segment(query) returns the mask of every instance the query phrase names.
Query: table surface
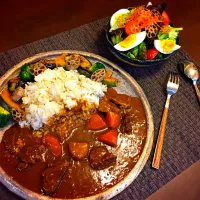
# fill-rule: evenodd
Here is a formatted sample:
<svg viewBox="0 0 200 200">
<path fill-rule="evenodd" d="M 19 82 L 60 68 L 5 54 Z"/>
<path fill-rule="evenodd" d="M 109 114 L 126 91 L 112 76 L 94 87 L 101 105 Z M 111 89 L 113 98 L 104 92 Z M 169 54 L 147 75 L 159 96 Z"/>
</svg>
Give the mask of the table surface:
<svg viewBox="0 0 200 200">
<path fill-rule="evenodd" d="M 57 1 L 53 0 L 36 0 L 32 1 L 22 0 L 15 1 L 9 0 L 1 1 L 0 12 L 0 25 L 1 29 L 0 46 L 0 52 L 49 36 L 57 33 L 62 32 L 81 25 L 113 14 L 117 10 L 124 7 L 129 7 L 141 4 L 146 4 L 148 0 L 117 0 L 113 1 L 103 0 L 99 1 L 89 0 L 80 1 L 80 0 L 75 1 L 71 0 L 61 0 Z M 200 42 L 199 38 L 200 28 L 199 22 L 200 16 L 199 7 L 200 9 L 200 1 L 198 0 L 189 1 L 179 0 L 168 0 L 167 12 L 174 24 L 178 27 L 183 27 L 184 29 L 181 34 L 181 45 L 195 61 L 200 63 Z M 164 1 L 160 0 L 154 0 L 153 3 L 158 4 Z"/>
<path fill-rule="evenodd" d="M 114 198 L 114 200 L 130 200 L 134 199 L 141 200 L 145 199 L 194 163 L 200 158 L 200 131 L 199 114 L 200 108 L 191 82 L 180 75 L 180 87 L 177 93 L 172 98 L 170 106 L 162 157 L 160 170 L 155 170 L 151 168 L 151 164 L 153 156 L 153 150 L 144 168 L 137 178 L 127 189 Z M 122 63 L 113 57 L 106 45 L 104 29 L 109 18 L 105 18 L 77 28 L 28 44 L 22 46 L 2 53 L 0 53 L 0 75 L 1 75 L 18 62 L 30 56 L 43 51 L 47 51 L 59 49 L 73 49 L 92 52 L 105 57 L 114 62 L 124 69 L 133 76 L 143 89 L 147 97 L 151 107 L 154 119 L 155 133 L 153 149 L 155 148 L 155 144 L 158 133 L 160 123 L 163 109 L 166 98 L 166 81 L 169 70 L 170 71 L 178 72 L 177 67 L 179 60 L 184 59 L 192 60 L 185 52 L 185 51 L 181 49 L 171 56 L 169 60 L 163 65 L 147 68 L 135 68 Z M 19 200 L 20 198 L 14 195 L 1 185 L 0 186 L 0 197 L 4 197 L 4 200 Z"/>
</svg>

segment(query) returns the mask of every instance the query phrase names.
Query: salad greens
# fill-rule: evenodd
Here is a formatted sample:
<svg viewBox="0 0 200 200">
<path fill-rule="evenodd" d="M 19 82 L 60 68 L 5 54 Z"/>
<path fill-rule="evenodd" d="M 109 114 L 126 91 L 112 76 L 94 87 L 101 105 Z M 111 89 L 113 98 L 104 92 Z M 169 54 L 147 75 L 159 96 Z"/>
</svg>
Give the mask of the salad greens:
<svg viewBox="0 0 200 200">
<path fill-rule="evenodd" d="M 165 57 L 164 54 L 163 54 L 159 52 L 155 58 L 156 59 L 161 59 Z"/>
<path fill-rule="evenodd" d="M 111 38 L 111 40 L 113 44 L 114 45 L 115 45 L 121 42 L 122 40 L 123 42 L 123 36 L 122 38 L 123 31 L 120 29 L 117 30 L 112 33 L 114 34 Z"/>
<path fill-rule="evenodd" d="M 127 56 L 132 59 L 146 60 L 147 59 L 146 55 L 147 49 L 145 42 L 144 41 L 137 46 L 127 52 Z"/>
<path fill-rule="evenodd" d="M 139 44 L 139 48 L 138 57 L 139 60 L 146 60 L 147 58 L 146 54 L 147 50 L 147 48 L 145 43 L 143 40 L 143 42 Z"/>
<path fill-rule="evenodd" d="M 137 59 L 139 51 L 139 46 L 137 46 L 127 52 L 127 56 L 130 58 L 135 59 Z"/>
<path fill-rule="evenodd" d="M 171 39 L 175 39 L 176 40 L 178 36 L 180 30 L 183 30 L 183 28 L 178 28 L 172 27 L 169 25 L 168 24 L 169 30 L 167 33 L 162 33 L 160 30 L 157 36 L 159 40 L 168 39 L 168 38 Z"/>
</svg>

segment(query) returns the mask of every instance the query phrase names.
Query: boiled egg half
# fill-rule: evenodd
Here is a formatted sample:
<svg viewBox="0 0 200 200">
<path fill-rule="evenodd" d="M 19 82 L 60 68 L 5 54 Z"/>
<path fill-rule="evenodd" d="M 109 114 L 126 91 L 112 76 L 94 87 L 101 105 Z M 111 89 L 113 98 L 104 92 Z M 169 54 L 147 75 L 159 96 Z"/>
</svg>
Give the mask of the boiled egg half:
<svg viewBox="0 0 200 200">
<path fill-rule="evenodd" d="M 111 27 L 110 31 L 115 30 L 119 28 L 122 28 L 123 24 L 124 26 L 125 20 L 125 15 L 131 12 L 127 9 L 121 9 L 117 11 L 112 15 L 112 16 L 110 20 L 110 27 Z"/>
<path fill-rule="evenodd" d="M 161 53 L 165 54 L 169 54 L 179 49 L 181 46 L 176 44 L 176 41 L 172 39 L 165 39 L 163 40 L 154 40 L 154 47 Z"/>
<path fill-rule="evenodd" d="M 144 41 L 144 40 L 146 36 L 146 31 L 144 31 L 136 34 L 132 34 L 127 37 L 122 41 L 114 46 L 114 48 L 120 51 L 127 51 L 137 46 Z"/>
</svg>

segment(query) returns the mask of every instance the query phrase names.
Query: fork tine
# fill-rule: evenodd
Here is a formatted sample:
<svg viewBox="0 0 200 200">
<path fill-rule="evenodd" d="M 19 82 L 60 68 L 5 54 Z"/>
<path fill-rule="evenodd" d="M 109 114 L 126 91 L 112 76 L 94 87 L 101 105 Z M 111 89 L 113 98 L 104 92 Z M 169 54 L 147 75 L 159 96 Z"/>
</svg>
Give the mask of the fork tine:
<svg viewBox="0 0 200 200">
<path fill-rule="evenodd" d="M 167 81 L 177 84 L 179 84 L 179 80 L 180 82 L 178 74 L 174 72 L 170 72 L 169 75 L 169 80 Z"/>
<path fill-rule="evenodd" d="M 170 71 L 169 75 L 168 82 L 172 82 L 172 73 Z"/>
<path fill-rule="evenodd" d="M 177 74 L 175 73 L 173 73 L 174 77 L 174 79 L 173 83 L 175 83 L 176 84 L 178 80 L 177 78 Z"/>
<path fill-rule="evenodd" d="M 180 79 L 178 75 L 178 86 L 180 83 Z"/>
<path fill-rule="evenodd" d="M 179 81 L 180 81 L 179 77 L 177 73 L 175 73 L 175 84 L 179 85 Z"/>
<path fill-rule="evenodd" d="M 176 73 L 176 84 L 180 85 L 179 84 L 179 77 Z"/>
<path fill-rule="evenodd" d="M 174 72 L 172 72 L 172 81 L 170 82 L 174 83 L 175 79 Z"/>
</svg>

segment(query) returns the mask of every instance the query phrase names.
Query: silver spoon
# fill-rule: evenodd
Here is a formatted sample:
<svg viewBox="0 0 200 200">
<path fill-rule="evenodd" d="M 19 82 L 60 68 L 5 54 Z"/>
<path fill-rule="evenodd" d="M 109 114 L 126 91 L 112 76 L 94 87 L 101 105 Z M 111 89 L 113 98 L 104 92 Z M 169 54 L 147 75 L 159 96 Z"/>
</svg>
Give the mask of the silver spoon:
<svg viewBox="0 0 200 200">
<path fill-rule="evenodd" d="M 193 81 L 193 83 L 198 99 L 200 103 L 200 92 L 197 86 L 197 80 L 199 79 L 199 75 L 197 67 L 195 66 L 193 62 L 186 61 L 182 63 L 181 63 L 183 67 L 183 71 L 185 75 Z"/>
</svg>

